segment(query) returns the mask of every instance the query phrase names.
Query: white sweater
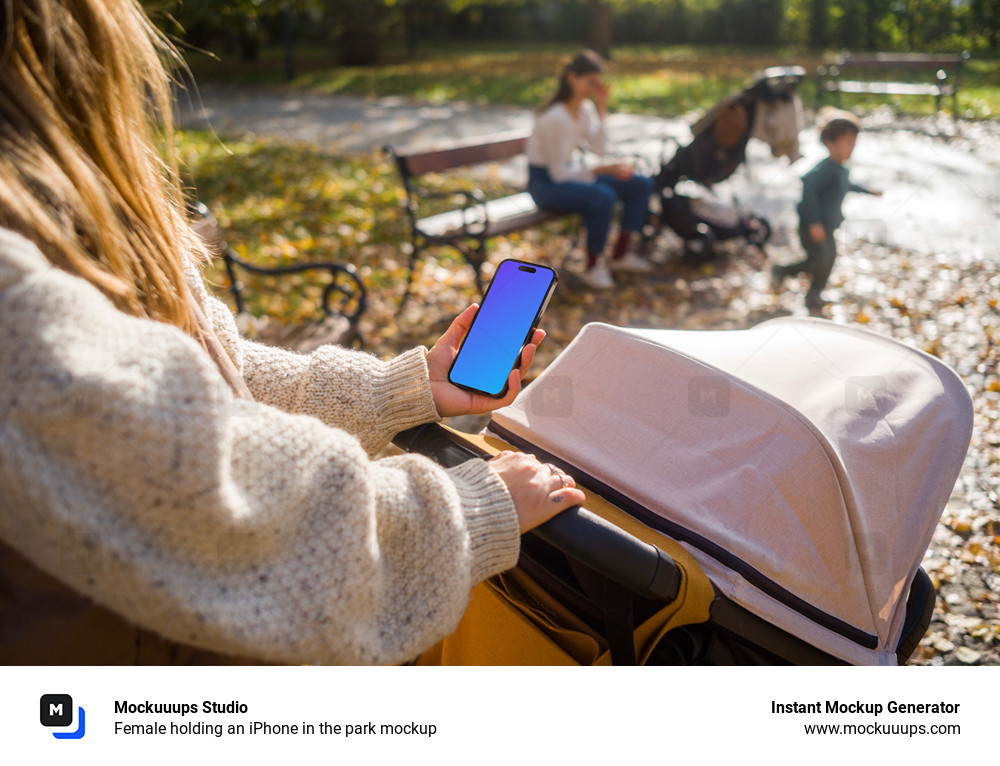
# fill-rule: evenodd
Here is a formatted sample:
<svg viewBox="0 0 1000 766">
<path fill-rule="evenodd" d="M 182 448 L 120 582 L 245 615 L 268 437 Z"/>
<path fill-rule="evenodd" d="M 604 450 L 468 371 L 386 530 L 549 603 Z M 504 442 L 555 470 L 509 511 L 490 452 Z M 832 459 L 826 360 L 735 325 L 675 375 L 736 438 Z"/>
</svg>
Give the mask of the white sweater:
<svg viewBox="0 0 1000 766">
<path fill-rule="evenodd" d="M 573 154 L 580 147 L 587 148 L 599 155 L 605 155 L 607 148 L 607 142 L 604 124 L 593 101 L 586 100 L 581 103 L 580 113 L 575 119 L 563 103 L 554 104 L 537 117 L 533 132 L 528 141 L 526 152 L 529 164 L 546 168 L 554 182 L 577 181 L 589 183 L 594 181 L 594 174 L 587 166 L 573 160 Z"/>
<path fill-rule="evenodd" d="M 291 663 L 399 663 L 432 645 L 457 625 L 474 584 L 515 564 L 519 548 L 518 523 L 507 488 L 487 463 L 476 459 L 448 471 L 417 455 L 371 460 L 398 430 L 436 419 L 422 348 L 389 361 L 327 345 L 306 356 L 241 340 L 227 306 L 209 297 L 199 276 L 191 279 L 195 295 L 257 401 L 236 401 L 206 351 L 174 326 L 124 315 L 89 283 L 52 266 L 30 241 L 0 228 L 0 539 L 57 579 L 139 625 L 171 639 L 227 654 Z"/>
</svg>

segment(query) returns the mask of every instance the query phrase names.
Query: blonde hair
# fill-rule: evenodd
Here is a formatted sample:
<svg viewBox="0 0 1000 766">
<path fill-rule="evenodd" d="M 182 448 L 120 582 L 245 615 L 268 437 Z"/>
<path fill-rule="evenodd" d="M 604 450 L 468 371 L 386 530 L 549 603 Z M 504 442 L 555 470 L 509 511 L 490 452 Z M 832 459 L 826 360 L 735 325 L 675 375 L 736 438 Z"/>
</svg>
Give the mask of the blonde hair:
<svg viewBox="0 0 1000 766">
<path fill-rule="evenodd" d="M 91 282 L 127 313 L 174 324 L 195 337 L 199 336 L 184 275 L 185 260 L 206 258 L 204 246 L 189 227 L 173 141 L 171 81 L 162 56 L 180 60 L 176 51 L 156 29 L 135 0 L 4 0 L 0 23 L 0 224 L 30 238 L 52 263 Z"/>
</svg>

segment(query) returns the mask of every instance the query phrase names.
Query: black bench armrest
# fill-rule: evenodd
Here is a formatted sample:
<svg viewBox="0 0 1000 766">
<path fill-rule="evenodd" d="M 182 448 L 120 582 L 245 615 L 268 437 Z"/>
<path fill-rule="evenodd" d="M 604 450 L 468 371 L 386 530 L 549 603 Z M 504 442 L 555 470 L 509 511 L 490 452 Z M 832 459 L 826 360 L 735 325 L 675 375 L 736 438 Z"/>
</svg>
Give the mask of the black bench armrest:
<svg viewBox="0 0 1000 766">
<path fill-rule="evenodd" d="M 227 248 L 223 256 L 231 279 L 235 279 L 235 274 L 231 269 L 232 264 L 253 273 L 268 276 L 275 276 L 300 273 L 316 270 L 327 271 L 331 278 L 329 283 L 325 286 L 322 297 L 322 305 L 325 315 L 330 316 L 337 314 L 343 316 L 355 328 L 367 305 L 367 290 L 354 265 L 338 262 L 311 262 L 274 267 L 257 266 L 240 258 L 231 248 Z M 244 310 L 242 297 L 235 292 L 238 313 Z M 330 305 L 333 299 L 337 300 L 335 306 Z"/>
<path fill-rule="evenodd" d="M 463 198 L 465 204 L 461 207 L 463 235 L 478 236 L 484 233 L 490 224 L 487 205 L 487 198 L 479 189 L 427 190 L 414 189 L 409 196 L 410 203 L 409 208 L 415 220 L 417 216 L 417 205 L 422 201 L 437 199 Z M 476 211 L 476 219 L 470 219 L 469 215 L 470 211 Z M 470 228 L 474 223 L 476 230 Z"/>
<path fill-rule="evenodd" d="M 310 262 L 273 267 L 259 266 L 244 260 L 228 245 L 223 232 L 215 218 L 203 203 L 198 202 L 189 205 L 189 211 L 195 221 L 195 229 L 205 240 L 212 253 L 223 258 L 235 304 L 237 313 L 242 313 L 245 309 L 242 286 L 235 271 L 237 267 L 261 276 L 275 276 L 300 273 L 317 270 L 325 271 L 331 276 L 322 293 L 322 307 L 326 316 L 341 315 L 347 320 L 354 338 L 360 347 L 364 348 L 364 341 L 358 325 L 361 316 L 367 307 L 367 290 L 354 265 L 338 262 Z"/>
</svg>

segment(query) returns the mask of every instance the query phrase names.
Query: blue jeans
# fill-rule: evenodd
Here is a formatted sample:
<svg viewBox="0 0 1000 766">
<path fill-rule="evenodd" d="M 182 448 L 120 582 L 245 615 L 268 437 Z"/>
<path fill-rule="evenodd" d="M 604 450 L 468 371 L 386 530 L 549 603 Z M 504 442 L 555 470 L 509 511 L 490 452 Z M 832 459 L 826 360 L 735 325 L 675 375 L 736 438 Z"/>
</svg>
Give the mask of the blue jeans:
<svg viewBox="0 0 1000 766">
<path fill-rule="evenodd" d="M 621 230 L 628 232 L 639 232 L 648 220 L 648 201 L 653 188 L 652 179 L 639 175 L 623 181 L 608 175 L 599 175 L 593 183 L 571 181 L 554 183 L 546 167 L 530 166 L 528 190 L 536 204 L 541 208 L 559 212 L 578 213 L 582 215 L 587 232 L 587 249 L 590 254 L 601 254 L 605 249 L 615 204 L 621 199 L 623 203 Z"/>
</svg>

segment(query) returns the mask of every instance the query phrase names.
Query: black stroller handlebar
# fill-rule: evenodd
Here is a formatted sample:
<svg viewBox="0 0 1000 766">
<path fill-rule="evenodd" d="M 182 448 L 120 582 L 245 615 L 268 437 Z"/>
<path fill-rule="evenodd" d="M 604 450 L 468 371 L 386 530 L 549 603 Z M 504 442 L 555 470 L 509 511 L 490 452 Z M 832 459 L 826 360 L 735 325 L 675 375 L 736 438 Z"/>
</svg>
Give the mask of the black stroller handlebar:
<svg viewBox="0 0 1000 766">
<path fill-rule="evenodd" d="M 572 507 L 530 532 L 571 558 L 581 562 L 602 576 L 645 598 L 673 600 L 678 594 L 681 578 L 680 571 L 669 555 L 581 507 Z M 405 451 L 419 453 L 431 458 L 445 467 L 452 467 L 470 459 L 490 456 L 437 424 L 426 424 L 400 432 L 393 440 L 394 444 Z"/>
</svg>

